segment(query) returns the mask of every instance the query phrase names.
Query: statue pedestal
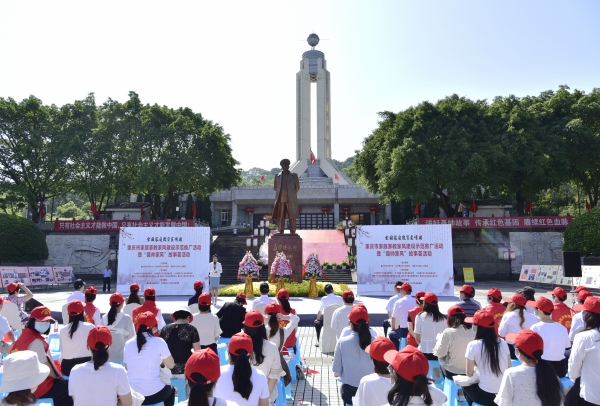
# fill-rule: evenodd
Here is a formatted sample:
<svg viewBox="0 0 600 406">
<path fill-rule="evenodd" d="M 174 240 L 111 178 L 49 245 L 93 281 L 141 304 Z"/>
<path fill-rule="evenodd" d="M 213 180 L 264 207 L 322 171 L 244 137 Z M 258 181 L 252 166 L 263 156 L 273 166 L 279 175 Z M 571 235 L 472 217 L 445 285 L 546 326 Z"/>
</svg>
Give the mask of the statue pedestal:
<svg viewBox="0 0 600 406">
<path fill-rule="evenodd" d="M 284 252 L 287 258 L 290 262 L 292 273 L 290 280 L 293 282 L 302 282 L 302 269 L 303 265 L 302 260 L 302 238 L 296 234 L 274 234 L 269 238 L 268 245 L 268 254 L 269 272 L 271 272 L 271 267 L 277 252 Z"/>
</svg>

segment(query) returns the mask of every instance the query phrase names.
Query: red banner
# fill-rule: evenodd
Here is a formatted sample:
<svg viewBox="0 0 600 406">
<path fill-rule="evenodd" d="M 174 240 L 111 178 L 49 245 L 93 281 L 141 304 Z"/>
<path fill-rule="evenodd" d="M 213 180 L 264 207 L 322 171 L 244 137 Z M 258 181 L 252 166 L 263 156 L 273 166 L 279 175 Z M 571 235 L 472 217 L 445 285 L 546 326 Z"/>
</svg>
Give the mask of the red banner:
<svg viewBox="0 0 600 406">
<path fill-rule="evenodd" d="M 194 220 L 71 220 L 67 221 L 59 220 L 55 220 L 53 229 L 54 231 L 75 232 L 81 231 L 92 232 L 96 232 L 119 231 L 121 227 L 194 227 Z"/>
<path fill-rule="evenodd" d="M 525 217 L 474 217 L 434 218 L 419 218 L 419 224 L 424 225 L 430 225 L 449 224 L 455 229 L 493 228 L 533 228 L 537 229 L 552 228 L 566 228 L 572 221 L 572 216 L 529 216 Z"/>
</svg>

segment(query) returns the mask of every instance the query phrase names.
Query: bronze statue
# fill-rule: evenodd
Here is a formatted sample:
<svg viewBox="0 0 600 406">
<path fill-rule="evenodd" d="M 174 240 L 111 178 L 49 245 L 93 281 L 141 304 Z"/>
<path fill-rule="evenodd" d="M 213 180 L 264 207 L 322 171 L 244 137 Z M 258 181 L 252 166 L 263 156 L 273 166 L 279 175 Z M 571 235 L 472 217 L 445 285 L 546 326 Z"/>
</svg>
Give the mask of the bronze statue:
<svg viewBox="0 0 600 406">
<path fill-rule="evenodd" d="M 296 220 L 299 216 L 299 208 L 298 204 L 297 193 L 300 188 L 298 175 L 289 171 L 290 159 L 282 159 L 280 163 L 282 171 L 275 176 L 274 185 L 274 189 L 276 192 L 276 197 L 274 209 L 272 216 L 277 222 L 278 230 L 280 234 L 284 234 L 285 219 L 289 219 L 289 227 L 291 235 L 296 233 Z"/>
</svg>

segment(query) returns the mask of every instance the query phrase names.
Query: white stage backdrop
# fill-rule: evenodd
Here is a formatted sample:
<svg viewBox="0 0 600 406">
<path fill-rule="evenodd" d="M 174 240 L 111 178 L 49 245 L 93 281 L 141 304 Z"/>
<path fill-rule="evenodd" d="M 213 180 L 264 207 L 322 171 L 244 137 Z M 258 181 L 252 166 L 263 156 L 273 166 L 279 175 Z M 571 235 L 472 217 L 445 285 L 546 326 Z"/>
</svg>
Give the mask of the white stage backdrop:
<svg viewBox="0 0 600 406">
<path fill-rule="evenodd" d="M 194 292 L 192 283 L 196 280 L 203 280 L 206 287 L 208 287 L 208 272 L 210 241 L 210 231 L 208 227 L 121 227 L 120 234 L 119 265 L 118 269 L 117 288 L 119 292 L 128 294 L 130 284 L 136 281 L 140 286 L 140 295 L 146 287 L 155 287 L 157 295 L 184 295 L 191 296 Z"/>
<path fill-rule="evenodd" d="M 358 226 L 356 230 L 357 240 L 357 278 L 359 295 L 391 296 L 393 292 L 393 287 L 396 281 L 410 282 L 413 289 L 413 294 L 420 290 L 427 292 L 432 292 L 440 296 L 454 296 L 453 263 L 451 225 L 380 225 L 378 226 Z"/>
</svg>

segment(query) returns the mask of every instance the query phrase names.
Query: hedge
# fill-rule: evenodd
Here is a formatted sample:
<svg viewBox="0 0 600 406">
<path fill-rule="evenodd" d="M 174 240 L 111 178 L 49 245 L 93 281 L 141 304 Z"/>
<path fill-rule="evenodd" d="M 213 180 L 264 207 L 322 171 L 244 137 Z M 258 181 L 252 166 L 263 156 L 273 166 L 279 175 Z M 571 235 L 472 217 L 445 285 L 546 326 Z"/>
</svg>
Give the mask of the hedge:
<svg viewBox="0 0 600 406">
<path fill-rule="evenodd" d="M 293 282 L 285 283 L 285 287 L 289 292 L 291 297 L 308 297 L 309 281 L 304 281 L 301 283 L 295 283 Z M 219 289 L 219 296 L 234 296 L 241 292 L 244 292 L 245 284 L 239 284 L 229 285 Z M 344 290 L 348 289 L 347 284 L 336 284 L 332 283 L 334 290 L 334 294 L 341 295 Z M 329 282 L 318 281 L 317 285 L 319 296 L 324 296 L 324 286 Z M 254 282 L 253 285 L 255 298 L 256 297 L 260 296 L 259 285 L 264 282 Z M 270 289 L 269 296 L 276 296 L 277 291 L 275 283 L 269 283 Z"/>
<path fill-rule="evenodd" d="M 8 214 L 0 213 L 0 261 L 15 262 L 28 262 L 48 259 L 48 249 L 45 237 L 37 225 L 30 220 L 20 217 Z"/>
<path fill-rule="evenodd" d="M 563 236 L 564 240 L 563 251 L 579 251 L 582 256 L 600 256 L 600 207 L 597 207 L 575 218 L 571 224 L 566 229 Z"/>
</svg>

